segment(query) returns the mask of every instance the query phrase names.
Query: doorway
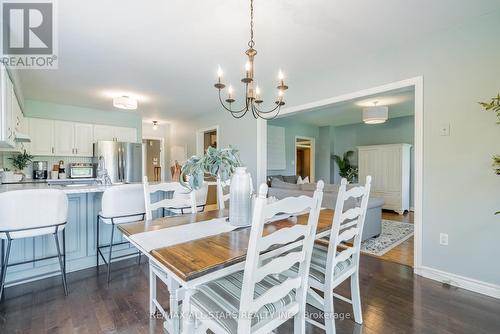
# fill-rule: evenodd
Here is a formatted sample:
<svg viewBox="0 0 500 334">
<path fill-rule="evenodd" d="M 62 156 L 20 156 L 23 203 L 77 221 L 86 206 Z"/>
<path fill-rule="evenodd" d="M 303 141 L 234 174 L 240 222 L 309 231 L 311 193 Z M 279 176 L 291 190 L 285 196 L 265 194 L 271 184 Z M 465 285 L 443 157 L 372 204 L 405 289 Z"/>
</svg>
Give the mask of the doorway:
<svg viewBox="0 0 500 334">
<path fill-rule="evenodd" d="M 296 171 L 296 175 L 301 177 L 303 179 L 308 178 L 309 182 L 314 182 L 315 175 L 314 171 L 315 167 L 315 160 L 314 156 L 315 146 L 315 142 L 314 138 L 302 137 L 295 137 L 295 153 Z"/>
<path fill-rule="evenodd" d="M 200 156 L 204 154 L 209 147 L 218 148 L 220 144 L 219 141 L 219 125 L 201 129 L 196 130 L 196 139 L 197 155 Z"/>
<path fill-rule="evenodd" d="M 334 104 L 348 101 L 378 94 L 393 90 L 408 88 L 409 87 L 414 89 L 414 158 L 415 163 L 414 168 L 414 212 L 412 219 L 414 223 L 413 264 L 414 273 L 428 277 L 422 264 L 422 251 L 423 245 L 422 238 L 423 220 L 422 222 L 423 182 L 423 91 L 423 77 L 412 78 L 350 93 L 304 104 L 286 108 L 281 110 L 280 117 L 289 116 L 293 114 L 301 113 L 301 114 L 323 109 Z M 257 133 L 261 135 L 257 143 L 257 170 L 258 182 L 265 182 L 267 173 L 267 139 L 266 132 L 267 122 L 262 120 L 257 120 Z"/>
<path fill-rule="evenodd" d="M 164 168 L 163 163 L 163 152 L 162 148 L 163 144 L 163 139 L 143 139 L 143 165 L 144 175 L 147 176 L 149 181 L 154 182 L 159 182 L 164 180 L 163 172 Z"/>
</svg>

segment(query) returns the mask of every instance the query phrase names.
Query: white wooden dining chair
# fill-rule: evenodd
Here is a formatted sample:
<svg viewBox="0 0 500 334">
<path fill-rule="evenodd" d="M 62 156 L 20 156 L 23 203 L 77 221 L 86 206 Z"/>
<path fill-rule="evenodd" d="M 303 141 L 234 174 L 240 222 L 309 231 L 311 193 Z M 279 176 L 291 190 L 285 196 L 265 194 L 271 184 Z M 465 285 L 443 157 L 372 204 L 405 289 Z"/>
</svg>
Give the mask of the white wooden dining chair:
<svg viewBox="0 0 500 334">
<path fill-rule="evenodd" d="M 228 188 L 230 187 L 230 179 L 229 179 L 225 181 L 221 181 L 220 177 L 217 177 L 215 182 L 208 182 L 206 183 L 210 186 L 216 185 L 217 201 L 217 206 L 219 210 L 221 210 L 225 209 L 225 203 L 229 200 L 230 196 L 230 193 Z"/>
<path fill-rule="evenodd" d="M 172 182 L 153 184 L 149 184 L 148 179 L 145 175 L 143 178 L 143 184 L 146 214 L 146 219 L 150 221 L 153 217 L 153 212 L 159 209 L 165 209 L 175 213 L 179 213 L 182 214 L 203 211 L 206 204 L 208 191 L 208 186 L 205 182 L 200 189 L 192 191 L 184 187 L 178 182 Z M 173 192 L 173 198 L 163 199 L 156 202 L 151 202 L 151 195 L 158 192 Z"/>
<path fill-rule="evenodd" d="M 329 244 L 327 248 L 318 244 L 315 244 L 311 263 L 307 303 L 324 312 L 325 325 L 312 319 L 305 319 L 310 323 L 325 330 L 327 334 L 335 334 L 334 297 L 346 302 L 352 304 L 355 322 L 362 325 L 362 314 L 359 283 L 359 263 L 361 239 L 367 208 L 371 184 L 371 176 L 367 176 L 365 186 L 359 186 L 346 190 L 348 180 L 342 179 L 337 199 L 331 232 L 329 238 Z M 350 277 L 351 291 L 351 300 L 332 291 Z M 337 246 L 346 241 L 353 240 L 352 246 L 337 252 Z M 323 298 L 317 291 L 321 291 Z"/>
<path fill-rule="evenodd" d="M 269 204 L 266 198 L 268 188 L 266 184 L 261 184 L 254 208 L 247 255 L 244 270 L 200 286 L 195 293 L 183 300 L 183 304 L 195 321 L 196 332 L 204 333 L 209 329 L 215 333 L 236 333 L 240 334 L 257 333 L 269 333 L 289 319 L 294 318 L 295 333 L 305 333 L 305 310 L 309 267 L 323 193 L 324 182 L 319 181 L 313 197 L 302 196 L 298 197 L 291 197 Z M 309 211 L 309 217 L 306 225 L 296 224 L 288 228 L 283 228 L 267 235 L 263 235 L 264 224 L 277 215 L 285 213 L 292 215 Z M 296 265 L 300 268 L 295 276 L 287 277 L 281 274 Z"/>
</svg>

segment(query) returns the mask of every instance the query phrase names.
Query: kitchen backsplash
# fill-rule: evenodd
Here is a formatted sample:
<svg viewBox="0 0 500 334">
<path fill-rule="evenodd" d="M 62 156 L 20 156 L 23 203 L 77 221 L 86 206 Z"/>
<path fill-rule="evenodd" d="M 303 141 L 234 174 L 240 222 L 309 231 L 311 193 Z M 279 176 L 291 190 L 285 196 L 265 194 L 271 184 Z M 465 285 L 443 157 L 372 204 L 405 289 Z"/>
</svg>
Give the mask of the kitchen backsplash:
<svg viewBox="0 0 500 334">
<path fill-rule="evenodd" d="M 57 164 L 58 166 L 60 160 L 63 160 L 67 169 L 69 163 L 91 163 L 93 158 L 85 157 L 66 157 L 60 156 L 62 157 L 44 156 L 35 156 L 33 161 L 48 161 L 49 176 L 53 165 Z M 8 168 L 13 171 L 14 169 L 9 158 L 19 153 L 4 152 L 0 152 L 0 168 Z M 23 170 L 23 172 L 26 176 L 26 178 L 32 178 L 32 163 L 28 167 Z"/>
</svg>

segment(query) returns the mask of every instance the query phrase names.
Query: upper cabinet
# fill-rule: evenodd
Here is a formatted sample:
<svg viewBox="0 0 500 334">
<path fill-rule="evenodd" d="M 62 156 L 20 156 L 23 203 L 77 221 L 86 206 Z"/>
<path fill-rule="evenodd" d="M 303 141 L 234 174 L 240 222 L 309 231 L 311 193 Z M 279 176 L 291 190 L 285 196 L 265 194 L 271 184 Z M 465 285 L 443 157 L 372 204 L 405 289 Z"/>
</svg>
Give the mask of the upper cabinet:
<svg viewBox="0 0 500 334">
<path fill-rule="evenodd" d="M 75 155 L 80 156 L 93 156 L 93 146 L 94 140 L 93 125 L 89 124 L 79 123 L 74 123 L 74 141 Z"/>
<path fill-rule="evenodd" d="M 47 120 L 45 119 L 29 118 L 29 132 L 32 142 L 29 150 L 32 155 L 39 156 L 62 156 L 93 157 L 93 143 L 102 140 L 110 140 L 128 142 L 137 142 L 137 130 L 134 128 L 116 127 L 104 125 L 95 125 L 75 122 Z"/>
<path fill-rule="evenodd" d="M 107 141 L 105 140 L 124 142 L 137 142 L 137 129 L 133 128 L 122 127 L 118 127 L 103 125 L 94 125 L 94 142 L 101 141 Z"/>
<path fill-rule="evenodd" d="M 16 116 L 14 114 L 15 112 L 13 108 L 13 98 L 15 98 L 15 94 L 13 92 L 13 86 L 7 71 L 3 64 L 0 68 L 0 78 L 1 92 L 0 96 L 1 100 L 0 107 L 0 148 L 15 148 L 15 120 Z"/>
<path fill-rule="evenodd" d="M 54 155 L 55 151 L 54 144 L 54 121 L 45 119 L 29 118 L 29 134 L 31 138 L 30 153 L 33 155 L 47 156 Z"/>
</svg>

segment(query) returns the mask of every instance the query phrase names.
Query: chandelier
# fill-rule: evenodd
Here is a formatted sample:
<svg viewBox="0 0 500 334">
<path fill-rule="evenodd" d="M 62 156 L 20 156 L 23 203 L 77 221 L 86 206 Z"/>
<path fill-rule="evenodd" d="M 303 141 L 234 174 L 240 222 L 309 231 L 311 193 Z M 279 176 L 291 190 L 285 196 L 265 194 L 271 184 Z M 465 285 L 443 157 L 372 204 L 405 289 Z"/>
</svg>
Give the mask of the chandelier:
<svg viewBox="0 0 500 334">
<path fill-rule="evenodd" d="M 245 77 L 241 80 L 245 86 L 245 103 L 241 109 L 233 110 L 233 104 L 236 100 L 234 98 L 234 91 L 231 85 L 227 88 L 227 97 L 224 102 L 221 95 L 221 91 L 227 86 L 222 81 L 222 77 L 223 73 L 220 67 L 217 72 L 218 80 L 214 86 L 218 89 L 219 100 L 224 109 L 230 112 L 233 117 L 238 118 L 242 118 L 247 112 L 251 111 L 255 119 L 260 118 L 268 120 L 276 118 L 279 114 L 281 107 L 286 104 L 283 99 L 285 90 L 289 88 L 284 82 L 284 75 L 280 69 L 278 77 L 279 83 L 277 87 L 278 91 L 278 95 L 275 102 L 276 106 L 271 107 L 269 110 L 263 110 L 261 106 L 263 102 L 260 90 L 255 82 L 254 75 L 254 59 L 258 52 L 254 48 L 254 27 L 253 0 L 250 0 L 250 40 L 248 43 L 249 49 L 244 53 L 248 56 L 248 60 L 245 66 L 246 73 Z"/>
</svg>

